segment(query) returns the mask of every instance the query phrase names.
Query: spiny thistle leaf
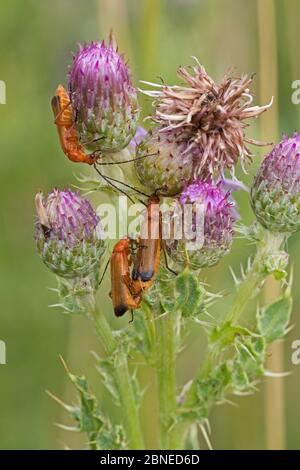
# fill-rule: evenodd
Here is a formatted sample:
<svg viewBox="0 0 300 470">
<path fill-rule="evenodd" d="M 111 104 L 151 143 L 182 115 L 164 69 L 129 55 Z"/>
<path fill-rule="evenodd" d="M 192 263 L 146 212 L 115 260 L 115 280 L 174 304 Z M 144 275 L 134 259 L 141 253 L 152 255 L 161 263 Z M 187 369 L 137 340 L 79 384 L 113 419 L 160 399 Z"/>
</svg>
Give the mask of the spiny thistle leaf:
<svg viewBox="0 0 300 470">
<path fill-rule="evenodd" d="M 59 425 L 62 429 L 86 433 L 88 438 L 88 442 L 91 449 L 100 450 L 112 450 L 127 449 L 125 433 L 121 425 L 113 425 L 107 417 L 100 412 L 96 398 L 89 390 L 87 381 L 85 377 L 76 375 L 71 373 L 63 359 L 61 359 L 68 376 L 78 392 L 79 398 L 79 404 L 70 406 L 66 404 L 49 392 L 47 393 L 66 410 L 70 413 L 77 425 L 73 426 Z"/>
<path fill-rule="evenodd" d="M 289 294 L 285 294 L 266 307 L 263 308 L 259 314 L 257 320 L 258 324 L 258 328 L 260 332 L 264 337 L 268 344 L 284 336 L 287 327 L 289 323 L 292 310 L 292 298 Z"/>
<path fill-rule="evenodd" d="M 192 407 L 185 407 L 179 408 L 180 413 L 182 418 L 196 421 L 197 422 L 202 422 L 209 417 L 210 410 L 213 405 L 222 401 L 224 397 L 226 389 L 230 386 L 232 378 L 230 369 L 225 361 L 224 363 L 217 365 L 211 370 L 209 372 L 203 380 L 196 380 L 196 400 Z"/>
<path fill-rule="evenodd" d="M 140 385 L 137 375 L 137 370 L 135 370 L 133 374 L 131 376 L 131 381 L 134 394 L 135 398 L 135 402 L 137 407 L 140 407 L 143 398 L 144 392 L 141 388 Z"/>
<path fill-rule="evenodd" d="M 177 306 L 181 311 L 183 316 L 186 317 L 196 315 L 199 311 L 199 305 L 203 296 L 203 292 L 198 280 L 196 276 L 192 272 L 185 268 L 176 278 L 175 284 L 178 297 L 177 298 Z"/>
<path fill-rule="evenodd" d="M 211 334 L 210 339 L 211 342 L 214 343 L 218 342 L 221 347 L 225 347 L 233 344 L 236 338 L 247 336 L 251 336 L 252 335 L 251 331 L 244 327 L 234 325 L 230 322 L 227 322 L 222 325 L 215 327 Z"/>
<path fill-rule="evenodd" d="M 124 450 L 128 449 L 125 432 L 121 425 L 116 425 L 114 426 L 108 421 L 106 426 L 102 428 L 95 441 L 96 449 L 99 450 Z"/>
<path fill-rule="evenodd" d="M 232 379 L 233 386 L 237 388 L 238 390 L 242 389 L 242 390 L 249 387 L 249 382 L 248 377 L 244 369 L 241 364 L 237 361 L 234 364 Z"/>
<path fill-rule="evenodd" d="M 52 306 L 55 307 L 60 307 L 65 314 L 85 314 L 93 309 L 95 304 L 95 286 L 93 283 L 96 278 L 92 281 L 89 277 L 78 279 L 64 279 L 57 276 L 58 288 L 57 290 L 60 302 Z M 97 273 L 97 280 L 99 276 Z"/>
<path fill-rule="evenodd" d="M 101 414 L 98 408 L 98 404 L 95 396 L 88 390 L 88 386 L 86 378 L 83 376 L 78 376 L 73 374 L 66 368 L 67 373 L 71 381 L 77 390 L 79 394 L 80 404 L 77 408 L 75 413 L 72 414 L 77 423 L 78 429 L 80 432 L 84 432 L 88 435 L 90 440 L 94 439 L 103 425 L 104 423 L 104 419 Z"/>
<path fill-rule="evenodd" d="M 235 391 L 247 390 L 251 388 L 254 380 L 264 375 L 264 364 L 266 352 L 266 344 L 264 338 L 258 337 L 253 337 L 242 340 L 236 349 L 237 353 L 235 359 L 231 362 L 232 378 L 232 385 Z"/>
<path fill-rule="evenodd" d="M 179 275 L 175 276 L 170 274 L 165 268 L 161 268 L 157 278 L 155 294 L 159 299 L 161 309 L 161 313 L 175 311 L 181 313 L 183 317 L 196 318 L 205 311 L 207 306 L 212 303 L 216 296 L 206 291 L 204 286 L 200 282 L 197 274 L 186 267 Z"/>
<path fill-rule="evenodd" d="M 131 343 L 133 348 L 141 353 L 145 359 L 147 363 L 154 364 L 155 360 L 155 348 L 156 342 L 155 335 L 154 318 L 150 306 L 145 298 L 139 309 L 135 311 L 134 316 L 133 328 L 129 330 L 128 335 L 132 341 Z"/>
<path fill-rule="evenodd" d="M 194 425 L 191 425 L 186 438 L 184 449 L 187 450 L 200 450 L 199 444 L 198 433 L 198 428 L 197 424 L 192 424 Z"/>
<path fill-rule="evenodd" d="M 115 379 L 114 372 L 114 363 L 112 359 L 113 358 L 103 359 L 95 355 L 97 362 L 96 368 L 100 375 L 102 380 L 103 384 L 108 391 L 114 402 L 118 406 L 120 406 L 120 398 L 119 393 Z"/>
</svg>

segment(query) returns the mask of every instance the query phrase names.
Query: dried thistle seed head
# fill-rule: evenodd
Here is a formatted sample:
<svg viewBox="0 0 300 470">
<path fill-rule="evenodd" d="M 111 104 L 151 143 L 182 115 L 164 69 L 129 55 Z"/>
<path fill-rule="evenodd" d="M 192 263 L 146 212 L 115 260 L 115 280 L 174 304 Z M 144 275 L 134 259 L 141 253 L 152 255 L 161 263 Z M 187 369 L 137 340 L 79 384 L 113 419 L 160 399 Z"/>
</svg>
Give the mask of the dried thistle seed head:
<svg viewBox="0 0 300 470">
<path fill-rule="evenodd" d="M 74 193 L 68 189 L 62 191 L 55 189 L 44 199 L 42 192 L 37 193 L 36 200 L 37 219 L 35 227 L 35 239 L 38 252 L 43 261 L 51 271 L 64 278 L 74 278 L 83 277 L 91 275 L 97 275 L 99 268 L 99 261 L 105 250 L 105 243 L 102 237 L 101 225 L 98 217 L 92 208 L 88 200 L 81 197 L 78 192 Z"/>
<path fill-rule="evenodd" d="M 254 180 L 251 190 L 251 204 L 258 221 L 265 227 L 270 230 L 276 232 L 294 232 L 300 230 L 300 135 L 296 131 L 292 137 L 284 136 L 279 144 L 274 146 L 273 150 L 266 156 L 262 163 Z"/>
<path fill-rule="evenodd" d="M 183 266 L 187 264 L 193 269 L 197 269 L 212 266 L 219 262 L 222 257 L 230 251 L 232 240 L 233 224 L 235 220 L 234 210 L 234 203 L 230 201 L 230 193 L 224 193 L 221 189 L 221 183 L 215 185 L 210 181 L 203 182 L 199 180 L 194 182 L 184 190 L 178 199 L 178 201 L 182 209 L 182 226 L 189 223 L 191 227 L 191 234 L 194 234 L 192 239 L 190 233 L 187 239 L 185 232 L 182 239 L 169 239 L 165 240 L 166 249 L 169 255 L 178 266 Z M 177 222 L 178 213 L 174 212 L 174 214 L 171 218 L 171 232 L 173 236 L 176 231 L 174 226 Z M 192 205 L 192 217 L 191 222 L 186 220 L 186 205 Z M 197 237 L 200 243 L 198 249 L 196 244 Z M 197 215 L 197 209 L 200 209 Z"/>
<path fill-rule="evenodd" d="M 247 143 L 260 144 L 245 137 L 245 129 L 250 118 L 255 118 L 267 109 L 271 104 L 267 106 L 251 106 L 252 98 L 249 89 L 253 79 L 245 75 L 239 78 L 232 77 L 225 75 L 220 84 L 215 83 L 213 79 L 207 74 L 203 66 L 197 61 L 196 67 L 180 67 L 177 74 L 185 83 L 181 86 L 157 86 L 158 90 L 144 92 L 154 98 L 155 114 L 154 121 L 159 124 L 161 132 L 172 133 L 176 142 L 186 142 L 185 156 L 191 152 L 196 155 L 194 177 L 204 180 L 211 176 L 218 176 L 223 174 L 225 169 L 229 169 L 234 174 L 234 168 L 239 160 L 243 166 L 252 156 Z"/>
<path fill-rule="evenodd" d="M 76 121 L 76 126 L 82 142 L 89 150 L 113 153 L 121 150 L 126 147 L 135 134 L 137 127 L 137 121 L 139 114 L 139 109 L 136 90 L 133 86 L 127 65 L 115 46 L 111 36 L 109 44 L 93 42 L 81 48 L 74 58 L 69 75 L 69 82 L 70 94 Z"/>
<path fill-rule="evenodd" d="M 184 187 L 192 181 L 193 175 L 193 156 L 192 152 L 184 153 L 188 145 L 184 142 L 178 143 L 174 140 L 174 136 L 166 133 L 159 133 L 156 128 L 152 133 L 137 146 L 135 165 L 136 170 L 141 183 L 152 192 L 157 192 L 166 196 L 173 196 L 179 194 Z"/>
</svg>

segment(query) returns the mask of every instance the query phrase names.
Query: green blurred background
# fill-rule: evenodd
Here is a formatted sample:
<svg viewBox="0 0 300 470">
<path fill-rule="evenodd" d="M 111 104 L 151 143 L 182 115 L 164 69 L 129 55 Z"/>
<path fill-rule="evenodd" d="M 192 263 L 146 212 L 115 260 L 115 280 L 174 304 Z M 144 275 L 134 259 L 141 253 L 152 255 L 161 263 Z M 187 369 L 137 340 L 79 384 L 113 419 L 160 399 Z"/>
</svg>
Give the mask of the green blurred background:
<svg viewBox="0 0 300 470">
<path fill-rule="evenodd" d="M 234 68 L 234 73 L 257 73 L 254 85 L 255 103 L 266 102 L 275 93 L 275 105 L 272 112 L 251 128 L 251 137 L 276 140 L 280 132 L 290 132 L 299 127 L 300 106 L 291 103 L 292 82 L 300 78 L 299 37 L 300 1 L 296 0 L 56 0 L 50 1 L 30 0 L 0 0 L 0 79 L 5 81 L 7 89 L 6 105 L 0 105 L 1 165 L 0 205 L 1 225 L 0 248 L 0 339 L 7 343 L 7 365 L 0 365 L 0 449 L 33 449 L 78 448 L 84 444 L 82 438 L 54 427 L 55 422 L 69 422 L 58 405 L 45 394 L 48 389 L 67 400 L 73 398 L 73 392 L 66 380 L 58 354 L 63 355 L 73 371 L 86 373 L 100 401 L 105 405 L 108 399 L 94 370 L 90 350 L 99 348 L 91 326 L 86 319 L 78 317 L 70 318 L 47 306 L 57 299 L 48 288 L 55 286 L 55 280 L 40 261 L 35 251 L 33 240 L 34 209 L 33 198 L 38 188 L 48 192 L 53 186 L 63 187 L 75 183 L 75 173 L 79 168 L 69 162 L 60 151 L 49 101 L 58 82 L 66 83 L 66 72 L 78 42 L 102 39 L 112 26 L 120 48 L 127 56 L 136 85 L 140 79 L 155 81 L 161 76 L 168 82 L 175 82 L 177 65 L 190 63 L 192 55 L 196 55 L 214 78 L 219 79 L 226 70 Z M 233 400 L 238 406 L 225 405 L 214 410 L 211 417 L 213 448 L 238 449 L 267 448 L 266 425 L 266 388 L 263 382 L 255 396 Z M 294 299 L 294 328 L 285 341 L 285 369 L 294 372 L 284 381 L 285 446 L 290 449 L 300 448 L 300 367 L 293 366 L 290 359 L 292 340 L 300 339 L 299 296 L 298 280 L 300 275 L 299 234 L 289 240 L 290 253 L 295 266 Z M 245 262 L 252 248 L 237 239 L 230 255 L 216 267 L 204 274 L 213 291 L 233 289 L 227 265 L 237 268 L 241 262 Z M 179 362 L 178 378 L 180 385 L 189 378 L 197 366 L 205 346 L 200 329 L 191 336 L 190 347 L 184 351 Z M 157 406 L 150 388 L 146 392 L 144 410 L 145 420 L 144 424 L 149 447 L 155 447 Z M 253 219 L 246 194 L 238 196 L 244 222 L 248 223 Z M 109 285 L 105 282 L 99 294 L 108 316 L 112 317 L 112 311 L 107 295 Z M 245 179 L 250 182 L 261 157 L 259 152 Z M 142 369 L 141 380 L 153 382 L 152 375 Z M 145 115 L 150 110 L 150 103 L 141 97 Z"/>
</svg>

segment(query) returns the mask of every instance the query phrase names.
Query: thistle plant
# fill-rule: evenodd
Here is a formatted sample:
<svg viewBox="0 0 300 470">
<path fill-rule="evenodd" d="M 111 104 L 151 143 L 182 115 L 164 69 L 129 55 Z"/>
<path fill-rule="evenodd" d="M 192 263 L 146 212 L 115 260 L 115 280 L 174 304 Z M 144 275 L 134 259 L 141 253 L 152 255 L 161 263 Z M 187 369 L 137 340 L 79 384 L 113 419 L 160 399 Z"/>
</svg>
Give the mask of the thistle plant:
<svg viewBox="0 0 300 470">
<path fill-rule="evenodd" d="M 71 95 L 76 114 L 75 122 L 81 139 L 90 141 L 90 149 L 101 151 L 104 161 L 123 148 L 136 158 L 130 169 L 142 183 L 146 194 L 156 193 L 161 202 L 171 201 L 171 208 L 164 213 L 169 236 L 161 240 L 165 256 L 161 256 L 160 267 L 150 289 L 144 282 L 143 300 L 133 313 L 133 321 L 123 329 L 114 330 L 109 323 L 113 310 L 104 313 L 97 295 L 106 264 L 101 222 L 88 201 L 76 192 L 53 190 L 46 199 L 40 192 L 36 197 L 37 217 L 35 238 L 38 251 L 45 264 L 57 275 L 59 300 L 56 305 L 69 314 L 79 313 L 92 320 L 104 350 L 104 358 L 95 353 L 96 368 L 111 397 L 111 406 L 119 407 L 118 422 L 112 419 L 108 409 L 103 409 L 89 388 L 87 380 L 66 370 L 78 393 L 79 403 L 71 406 L 54 397 L 75 418 L 74 430 L 85 433 L 89 449 L 146 449 L 140 420 L 143 410 L 143 394 L 138 378 L 139 364 L 155 369 L 159 410 L 158 449 L 198 449 L 197 428 L 201 430 L 209 445 L 209 416 L 213 407 L 228 402 L 228 396 L 254 393 L 258 382 L 267 372 L 265 366 L 268 345 L 284 336 L 288 332 L 292 306 L 291 289 L 292 279 L 287 273 L 289 259 L 285 242 L 291 234 L 300 228 L 299 180 L 300 174 L 299 156 L 300 138 L 298 134 L 283 138 L 264 159 L 254 179 L 251 191 L 251 202 L 257 221 L 248 227 L 242 225 L 233 196 L 234 191 L 244 188 L 243 182 L 225 178 L 227 171 L 232 177 L 236 166 L 250 160 L 249 143 L 257 143 L 246 136 L 246 121 L 261 114 L 267 107 L 250 106 L 252 99 L 248 89 L 253 79 L 245 76 L 239 79 L 226 76 L 218 86 L 199 63 L 190 71 L 184 67 L 178 70 L 186 84 L 182 86 L 160 86 L 158 91 L 148 93 L 155 98 L 154 125 L 147 131 L 137 127 L 137 110 L 136 91 L 131 84 L 127 67 L 113 45 L 93 43 L 84 47 L 75 58 L 70 73 Z M 211 311 L 212 303 L 222 302 L 223 293 L 213 293 L 204 282 L 206 269 L 216 265 L 232 248 L 232 240 L 236 232 L 256 247 L 239 277 L 232 271 L 235 286 L 230 305 L 217 318 Z M 185 383 L 178 383 L 176 375 L 177 359 L 188 339 L 187 332 L 196 324 L 204 330 L 207 340 L 206 357 L 198 365 L 198 372 Z M 270 305 L 253 307 L 253 300 L 258 297 L 267 276 L 274 276 L 284 287 L 284 293 Z M 133 249 L 130 258 L 122 257 L 120 284 L 111 286 L 131 296 L 130 261 L 136 261 Z M 179 221 L 186 223 L 183 214 L 187 206 L 190 214 L 187 229 L 181 238 L 174 238 L 175 228 Z M 244 320 L 245 310 L 253 309 L 251 319 Z M 103 189 L 100 183 L 92 188 L 100 193 Z M 199 229 L 202 237 L 194 243 Z"/>
</svg>

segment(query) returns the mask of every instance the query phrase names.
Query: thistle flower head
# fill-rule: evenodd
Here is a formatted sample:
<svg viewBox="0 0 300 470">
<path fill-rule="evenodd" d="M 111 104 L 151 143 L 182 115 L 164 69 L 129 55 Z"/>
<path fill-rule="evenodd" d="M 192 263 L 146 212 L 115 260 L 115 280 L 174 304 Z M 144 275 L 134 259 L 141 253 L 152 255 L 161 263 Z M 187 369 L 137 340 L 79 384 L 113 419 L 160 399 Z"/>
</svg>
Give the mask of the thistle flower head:
<svg viewBox="0 0 300 470">
<path fill-rule="evenodd" d="M 235 204 L 229 200 L 230 192 L 224 193 L 221 189 L 221 183 L 215 185 L 209 180 L 205 182 L 197 179 L 183 191 L 178 200 L 182 207 L 187 204 L 192 205 L 192 230 L 196 235 L 196 231 L 202 230 L 202 242 L 198 249 L 189 249 L 191 239 L 187 240 L 185 236 L 180 240 L 166 240 L 166 244 L 167 252 L 177 265 L 183 265 L 187 263 L 187 259 L 190 266 L 194 269 L 213 266 L 230 250 L 232 240 L 233 224 L 235 220 L 235 216 L 233 210 Z M 202 207 L 203 213 L 203 218 L 197 220 L 196 206 Z"/>
<path fill-rule="evenodd" d="M 126 147 L 136 132 L 139 109 L 137 99 L 137 92 L 132 84 L 128 68 L 115 46 L 111 36 L 109 44 L 93 42 L 81 48 L 74 58 L 69 75 L 69 86 L 71 94 L 71 99 L 76 119 L 77 130 L 84 145 L 92 151 L 116 152 Z"/>
<path fill-rule="evenodd" d="M 35 201 L 36 202 L 37 218 L 35 229 L 35 237 L 37 249 L 41 258 L 48 268 L 61 277 L 70 278 L 84 277 L 97 272 L 99 265 L 99 261 L 104 251 L 104 242 L 102 235 L 100 221 L 89 202 L 78 194 L 67 189 L 63 191 L 55 189 L 44 199 L 42 192 L 37 193 Z"/>
<path fill-rule="evenodd" d="M 183 142 L 177 142 L 172 134 L 165 133 L 161 133 L 155 128 L 136 148 L 136 154 L 135 167 L 139 178 L 142 184 L 152 192 L 156 192 L 166 196 L 174 196 L 180 193 L 184 187 L 192 181 L 193 177 L 193 165 L 194 157 L 192 152 L 184 153 L 187 148 L 187 143 Z"/>
<path fill-rule="evenodd" d="M 251 201 L 253 209 L 257 218 L 262 225 L 272 231 L 283 232 L 294 232 L 300 229 L 300 135 L 296 131 L 292 137 L 284 136 L 279 144 L 274 146 L 272 150 L 265 158 L 262 163 L 254 180 L 251 192 Z"/>
<path fill-rule="evenodd" d="M 177 74 L 184 82 L 184 86 L 159 86 L 158 90 L 145 93 L 156 98 L 154 102 L 156 110 L 154 119 L 160 126 L 160 132 L 173 133 L 177 141 L 183 141 L 188 143 L 185 153 L 193 152 L 196 156 L 194 177 L 205 180 L 210 176 L 217 176 L 222 175 L 225 169 L 229 169 L 233 174 L 235 166 L 240 159 L 242 166 L 252 155 L 247 145 L 247 143 L 258 144 L 254 141 L 246 138 L 245 131 L 248 119 L 257 117 L 269 107 L 251 106 L 252 98 L 249 89 L 252 82 L 252 77 L 244 76 L 237 78 L 226 75 L 218 85 L 207 73 L 203 66 L 197 61 L 196 66 L 190 68 L 180 67 Z"/>
</svg>

